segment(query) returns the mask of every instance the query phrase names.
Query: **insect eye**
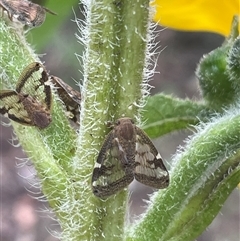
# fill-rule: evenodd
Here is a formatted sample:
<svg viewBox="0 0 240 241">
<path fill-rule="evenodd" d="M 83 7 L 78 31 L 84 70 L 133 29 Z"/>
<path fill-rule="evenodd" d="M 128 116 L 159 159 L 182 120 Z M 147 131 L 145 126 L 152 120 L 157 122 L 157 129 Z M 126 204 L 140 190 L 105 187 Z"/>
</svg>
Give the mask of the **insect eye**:
<svg viewBox="0 0 240 241">
<path fill-rule="evenodd" d="M 93 192 L 94 195 L 98 196 L 99 192 L 98 190 L 94 189 Z"/>
</svg>

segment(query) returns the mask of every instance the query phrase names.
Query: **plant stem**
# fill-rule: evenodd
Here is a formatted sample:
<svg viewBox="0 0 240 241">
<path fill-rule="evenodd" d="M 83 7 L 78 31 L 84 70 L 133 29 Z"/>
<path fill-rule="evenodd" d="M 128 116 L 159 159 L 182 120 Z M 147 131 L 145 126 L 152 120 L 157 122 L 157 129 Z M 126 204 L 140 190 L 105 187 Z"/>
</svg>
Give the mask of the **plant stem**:
<svg viewBox="0 0 240 241">
<path fill-rule="evenodd" d="M 54 101 L 52 113 L 52 121 L 49 127 L 43 130 L 39 130 L 37 127 L 24 126 L 15 122 L 12 122 L 15 132 L 21 145 L 34 165 L 42 186 L 42 190 L 48 201 L 51 207 L 59 218 L 61 224 L 61 219 L 65 219 L 68 214 L 68 210 L 62 210 L 61 205 L 67 201 L 71 200 L 73 191 L 70 185 L 71 180 L 68 175 L 71 177 L 71 160 L 74 155 L 76 149 L 75 144 L 76 135 L 74 130 L 71 127 L 64 113 L 62 106 L 59 102 Z M 40 61 L 34 53 L 26 41 L 23 31 L 7 24 L 4 19 L 0 18 L 0 41 L 1 45 L 0 52 L 0 70 L 2 74 L 1 77 L 1 88 L 8 89 L 15 89 L 18 78 L 25 67 L 29 64 L 35 61 Z"/>
<path fill-rule="evenodd" d="M 84 102 L 82 106 L 81 113 L 80 134 L 78 144 L 77 157 L 74 162 L 76 168 L 74 178 L 78 182 L 79 198 L 82 201 L 78 203 L 78 212 L 80 212 L 80 226 L 78 230 L 78 240 L 122 240 L 127 200 L 127 194 L 125 190 L 115 195 L 104 201 L 97 198 L 92 194 L 90 180 L 92 171 L 98 152 L 109 129 L 105 124 L 109 121 L 115 121 L 119 118 L 125 116 L 130 117 L 136 120 L 139 116 L 138 111 L 142 102 L 143 80 L 145 76 L 144 69 L 146 66 L 146 56 L 148 39 L 149 23 L 149 1 L 141 0 L 137 2 L 133 0 L 117 1 L 103 1 L 97 0 L 87 5 L 87 26 L 85 30 L 84 42 L 87 46 L 84 62 L 85 79 L 83 88 L 84 90 L 83 96 Z"/>
</svg>

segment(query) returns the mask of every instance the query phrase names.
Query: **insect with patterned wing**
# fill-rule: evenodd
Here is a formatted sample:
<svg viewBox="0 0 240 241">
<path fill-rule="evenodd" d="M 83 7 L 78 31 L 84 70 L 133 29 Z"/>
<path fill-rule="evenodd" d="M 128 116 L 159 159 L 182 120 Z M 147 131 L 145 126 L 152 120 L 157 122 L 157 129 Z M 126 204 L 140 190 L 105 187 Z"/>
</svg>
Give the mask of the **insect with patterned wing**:
<svg viewBox="0 0 240 241">
<path fill-rule="evenodd" d="M 0 114 L 6 115 L 10 119 L 24 125 L 36 126 L 41 129 L 45 128 L 50 124 L 51 120 L 51 116 L 50 114 L 52 102 L 51 88 L 48 82 L 49 78 L 44 66 L 39 63 L 35 62 L 29 65 L 25 68 L 20 76 L 16 86 L 16 90 L 0 90 Z"/>
<path fill-rule="evenodd" d="M 80 111 L 81 97 L 81 93 L 75 90 L 61 79 L 55 76 L 50 76 L 50 79 L 52 83 L 53 83 L 57 90 L 57 92 L 60 98 L 63 102 L 66 107 L 67 111 L 67 115 L 72 121 L 76 123 L 79 121 Z"/>
<path fill-rule="evenodd" d="M 160 188 L 166 188 L 169 184 L 169 175 L 160 155 L 150 139 L 142 130 L 135 125 L 132 119 L 126 117 L 118 119 L 113 128 L 107 136 L 98 155 L 94 168 L 92 176 L 92 188 L 94 195 L 100 198 L 105 198 L 116 193 L 130 184 L 135 179 L 139 182 L 148 186 L 159 189 Z"/>
<path fill-rule="evenodd" d="M 6 11 L 8 16 L 11 21 L 16 20 L 22 24 L 31 28 L 32 27 L 37 27 L 41 25 L 45 20 L 46 15 L 46 11 L 54 15 L 56 15 L 57 14 L 53 12 L 47 8 L 44 7 L 26 0 L 0 0 L 0 7 L 2 8 L 3 12 Z"/>
</svg>

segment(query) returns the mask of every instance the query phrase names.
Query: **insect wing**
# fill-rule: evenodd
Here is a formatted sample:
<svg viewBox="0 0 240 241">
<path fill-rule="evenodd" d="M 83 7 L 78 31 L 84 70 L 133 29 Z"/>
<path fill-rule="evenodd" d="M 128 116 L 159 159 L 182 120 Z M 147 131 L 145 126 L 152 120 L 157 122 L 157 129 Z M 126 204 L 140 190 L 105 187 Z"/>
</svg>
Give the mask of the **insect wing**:
<svg viewBox="0 0 240 241">
<path fill-rule="evenodd" d="M 166 188 L 169 184 L 169 175 L 167 170 L 163 163 L 163 161 L 160 155 L 150 139 L 140 128 L 136 127 L 136 149 L 135 164 L 135 168 L 134 175 L 136 180 L 148 186 L 159 189 L 160 188 Z"/>
<path fill-rule="evenodd" d="M 21 94 L 19 94 L 19 97 L 24 106 L 24 108 L 27 112 L 31 121 L 31 125 L 33 125 L 38 127 L 41 129 L 45 128 L 50 124 L 51 120 L 50 110 L 45 108 L 41 103 L 37 102 L 35 98 L 33 98 L 30 96 L 25 96 Z"/>
<path fill-rule="evenodd" d="M 125 161 L 126 153 L 124 153 L 124 150 L 119 142 L 118 138 L 114 134 L 114 129 L 108 135 L 99 153 L 96 164 L 95 164 L 92 177 L 92 185 L 93 193 L 97 196 L 101 198 L 105 198 L 116 193 L 128 185 L 132 182 L 134 178 L 132 170 L 133 169 L 125 168 L 123 164 Z"/>
<path fill-rule="evenodd" d="M 18 14 L 18 10 L 17 9 L 20 3 L 20 1 L 14 0 L 0 0 L 0 5 L 3 11 L 7 11 L 7 13 L 10 19 L 12 20 L 12 16 Z"/>
<path fill-rule="evenodd" d="M 74 106 L 82 104 L 81 103 L 81 96 L 80 92 L 79 92 L 75 90 L 70 86 L 62 80 L 59 78 L 55 76 L 51 76 L 51 80 L 55 85 L 57 88 L 58 93 L 60 97 L 61 97 L 64 102 L 74 107 Z"/>
<path fill-rule="evenodd" d="M 20 101 L 18 93 L 14 92 L 16 91 L 1 90 L 0 93 L 0 113 L 6 116 L 10 119 L 22 124 L 29 125 L 32 123 L 30 118 L 29 117 L 28 113 L 24 108 L 24 106 L 22 102 Z"/>
<path fill-rule="evenodd" d="M 80 109 L 81 99 L 81 94 L 63 81 L 59 78 L 55 76 L 51 76 L 50 78 L 52 82 L 55 86 L 57 90 L 57 92 L 60 98 L 63 102 L 66 107 L 67 111 L 70 112 L 69 118 L 70 118 L 75 122 L 77 122 L 79 120 L 80 112 L 79 107 Z"/>
<path fill-rule="evenodd" d="M 16 91 L 19 93 L 27 94 L 35 98 L 37 102 L 42 103 L 46 108 L 50 110 L 51 108 L 52 103 L 52 99 L 51 88 L 49 82 L 48 83 L 49 78 L 44 66 L 37 62 L 35 62 L 30 64 L 24 69 L 19 78 L 16 87 Z"/>
</svg>

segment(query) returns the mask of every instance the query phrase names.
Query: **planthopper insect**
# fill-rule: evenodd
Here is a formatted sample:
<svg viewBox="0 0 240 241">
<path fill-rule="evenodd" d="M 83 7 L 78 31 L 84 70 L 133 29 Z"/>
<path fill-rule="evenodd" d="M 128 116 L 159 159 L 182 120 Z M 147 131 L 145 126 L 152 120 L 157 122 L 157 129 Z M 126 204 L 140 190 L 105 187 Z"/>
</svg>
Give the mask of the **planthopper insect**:
<svg viewBox="0 0 240 241">
<path fill-rule="evenodd" d="M 16 86 L 16 90 L 0 90 L 0 113 L 6 116 L 10 119 L 24 125 L 36 126 L 42 129 L 47 127 L 51 122 L 51 111 L 52 99 L 51 90 L 50 86 L 48 82 L 49 78 L 44 66 L 37 62 L 33 62 L 25 68 L 20 76 Z"/>
<path fill-rule="evenodd" d="M 1 6 L 3 12 L 6 12 L 10 20 L 14 22 L 18 22 L 25 26 L 29 27 L 31 28 L 40 26 L 45 20 L 46 14 L 47 11 L 49 13 L 55 15 L 57 14 L 53 12 L 47 8 L 44 7 L 26 0 L 0 0 L 0 8 Z"/>
<path fill-rule="evenodd" d="M 94 195 L 95 195 L 101 198 L 105 198 L 116 193 L 130 184 L 135 179 L 139 182 L 148 186 L 159 189 L 160 188 L 166 188 L 169 184 L 169 175 L 167 170 L 160 155 L 150 139 L 142 130 L 135 125 L 132 119 L 126 117 L 118 119 L 110 132 L 107 136 L 98 155 L 94 168 L 92 176 L 92 188 Z"/>
</svg>

